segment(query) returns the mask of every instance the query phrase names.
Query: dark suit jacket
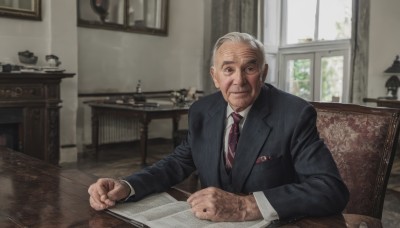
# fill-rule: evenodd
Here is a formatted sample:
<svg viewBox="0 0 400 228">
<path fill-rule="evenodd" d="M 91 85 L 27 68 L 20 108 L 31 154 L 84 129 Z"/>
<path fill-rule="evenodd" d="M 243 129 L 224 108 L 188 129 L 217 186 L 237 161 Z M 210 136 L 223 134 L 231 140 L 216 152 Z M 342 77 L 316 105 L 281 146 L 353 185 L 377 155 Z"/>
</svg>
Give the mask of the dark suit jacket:
<svg viewBox="0 0 400 228">
<path fill-rule="evenodd" d="M 343 210 L 348 200 L 348 190 L 342 181 L 330 152 L 319 137 L 316 126 L 316 111 L 309 103 L 297 97 L 279 90 L 266 83 L 249 112 L 240 135 L 232 171 L 232 185 L 235 193 L 247 193 L 262 191 L 281 218 L 286 218 L 302 216 L 321 216 L 339 213 Z M 126 178 L 135 189 L 135 195 L 131 200 L 138 200 L 151 193 L 164 191 L 183 180 L 197 168 L 202 187 L 212 186 L 221 188 L 219 169 L 220 154 L 222 150 L 224 126 L 227 103 L 219 91 L 201 99 L 193 104 L 189 111 L 189 130 L 187 139 L 170 155 L 156 164 Z M 257 159 L 263 156 L 268 159 Z"/>
</svg>

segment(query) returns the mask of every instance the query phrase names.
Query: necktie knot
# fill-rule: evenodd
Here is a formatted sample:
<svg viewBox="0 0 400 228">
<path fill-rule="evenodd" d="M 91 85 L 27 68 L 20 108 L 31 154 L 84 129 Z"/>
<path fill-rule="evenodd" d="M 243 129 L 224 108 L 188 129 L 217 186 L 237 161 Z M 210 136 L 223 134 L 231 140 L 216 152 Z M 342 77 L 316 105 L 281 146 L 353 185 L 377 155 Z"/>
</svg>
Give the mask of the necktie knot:
<svg viewBox="0 0 400 228">
<path fill-rule="evenodd" d="M 239 114 L 235 112 L 232 112 L 231 116 L 232 116 L 234 123 L 234 124 L 238 124 L 243 117 Z"/>
</svg>

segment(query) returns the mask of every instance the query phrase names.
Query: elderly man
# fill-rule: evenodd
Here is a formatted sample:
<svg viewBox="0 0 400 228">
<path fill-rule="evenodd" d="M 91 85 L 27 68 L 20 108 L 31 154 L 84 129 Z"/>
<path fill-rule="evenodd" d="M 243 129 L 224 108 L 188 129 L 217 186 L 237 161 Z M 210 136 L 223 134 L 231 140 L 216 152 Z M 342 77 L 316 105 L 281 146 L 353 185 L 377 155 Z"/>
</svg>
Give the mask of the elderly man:
<svg viewBox="0 0 400 228">
<path fill-rule="evenodd" d="M 102 178 L 89 187 L 90 205 L 97 211 L 113 206 L 117 200 L 137 201 L 152 193 L 164 191 L 188 177 L 196 169 L 203 189 L 193 194 L 187 199 L 196 217 L 213 221 L 236 221 L 253 220 L 263 218 L 267 220 L 284 219 L 308 216 L 323 216 L 340 213 L 348 201 L 348 191 L 341 178 L 330 152 L 319 137 L 316 126 L 316 111 L 309 103 L 297 97 L 279 90 L 268 84 L 264 84 L 268 69 L 265 59 L 264 46 L 249 34 L 233 32 L 221 37 L 214 46 L 211 73 L 215 85 L 220 91 L 203 98 L 193 104 L 189 111 L 189 129 L 187 137 L 175 150 L 172 154 L 157 163 L 121 180 Z"/>
</svg>

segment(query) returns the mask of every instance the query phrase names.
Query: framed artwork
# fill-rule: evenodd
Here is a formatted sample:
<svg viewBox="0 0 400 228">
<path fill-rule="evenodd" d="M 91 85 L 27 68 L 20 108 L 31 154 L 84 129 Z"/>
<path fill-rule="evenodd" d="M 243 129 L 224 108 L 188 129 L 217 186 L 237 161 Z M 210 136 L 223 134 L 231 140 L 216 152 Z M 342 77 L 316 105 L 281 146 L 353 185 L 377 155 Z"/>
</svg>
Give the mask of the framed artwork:
<svg viewBox="0 0 400 228">
<path fill-rule="evenodd" d="M 103 29 L 117 30 L 129 32 L 166 36 L 168 31 L 168 0 L 77 0 L 78 14 L 78 26 L 83 27 Z"/>
<path fill-rule="evenodd" d="M 0 0 L 0 16 L 20 19 L 37 20 L 42 20 L 41 15 L 41 0 Z"/>
</svg>

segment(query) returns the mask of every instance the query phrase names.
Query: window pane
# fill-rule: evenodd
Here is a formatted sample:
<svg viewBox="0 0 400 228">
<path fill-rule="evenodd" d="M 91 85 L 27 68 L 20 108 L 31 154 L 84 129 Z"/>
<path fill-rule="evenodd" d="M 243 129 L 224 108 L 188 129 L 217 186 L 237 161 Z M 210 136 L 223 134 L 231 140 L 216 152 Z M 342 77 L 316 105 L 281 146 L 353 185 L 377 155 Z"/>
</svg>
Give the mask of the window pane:
<svg viewBox="0 0 400 228">
<path fill-rule="evenodd" d="M 332 57 L 323 57 L 321 60 L 321 78 L 322 76 L 321 85 L 321 100 L 326 102 L 335 101 L 340 102 L 342 99 L 343 77 L 343 72 L 344 60 L 343 56 L 334 56 Z"/>
<path fill-rule="evenodd" d="M 315 21 L 316 9 L 316 4 L 317 0 L 301 0 L 303 1 L 295 0 L 287 0 L 287 15 L 286 38 L 286 43 L 291 44 L 309 42 L 314 40 Z"/>
<path fill-rule="evenodd" d="M 349 39 L 351 36 L 351 26 L 352 4 L 352 0 L 320 0 L 319 24 L 318 27 L 318 40 L 326 40 Z"/>
<path fill-rule="evenodd" d="M 286 90 L 290 93 L 298 96 L 310 101 L 312 100 L 311 87 L 312 89 L 311 74 L 311 59 L 298 59 L 296 60 L 289 60 L 287 66 L 287 74 L 288 78 L 286 82 Z"/>
</svg>

